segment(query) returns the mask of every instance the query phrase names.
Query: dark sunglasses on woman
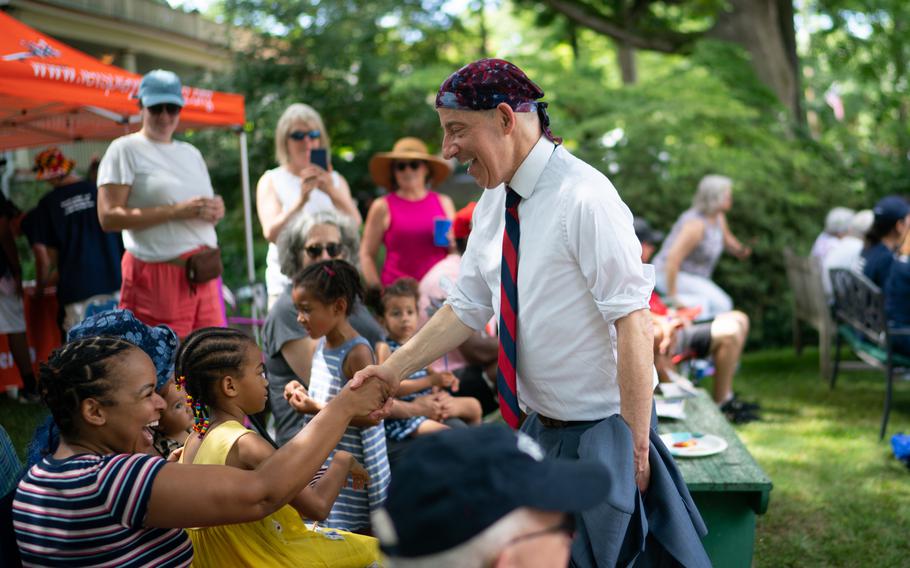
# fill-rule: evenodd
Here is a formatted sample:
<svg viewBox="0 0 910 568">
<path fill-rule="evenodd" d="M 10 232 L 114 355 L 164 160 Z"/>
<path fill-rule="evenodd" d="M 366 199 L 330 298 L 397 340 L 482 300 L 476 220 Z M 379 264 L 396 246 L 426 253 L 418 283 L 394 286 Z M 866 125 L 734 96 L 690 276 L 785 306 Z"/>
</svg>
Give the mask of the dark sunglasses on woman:
<svg viewBox="0 0 910 568">
<path fill-rule="evenodd" d="M 402 162 L 400 161 L 395 163 L 395 167 L 398 171 L 402 172 L 409 168 L 414 170 L 418 170 L 424 162 L 420 160 L 411 160 L 413 161 Z"/>
<path fill-rule="evenodd" d="M 341 243 L 334 243 L 316 244 L 305 247 L 305 250 L 310 257 L 314 259 L 318 258 L 323 255 L 323 251 L 327 252 L 330 257 L 337 258 L 343 251 L 343 247 Z"/>
<path fill-rule="evenodd" d="M 313 140 L 317 139 L 321 137 L 321 131 L 317 129 L 306 131 L 296 130 L 289 133 L 288 137 L 296 141 L 302 141 L 306 138 Z"/>
<path fill-rule="evenodd" d="M 182 109 L 180 105 L 169 103 L 164 103 L 147 107 L 149 112 L 155 115 L 159 115 L 165 111 L 170 115 L 176 115 L 180 113 Z"/>
</svg>

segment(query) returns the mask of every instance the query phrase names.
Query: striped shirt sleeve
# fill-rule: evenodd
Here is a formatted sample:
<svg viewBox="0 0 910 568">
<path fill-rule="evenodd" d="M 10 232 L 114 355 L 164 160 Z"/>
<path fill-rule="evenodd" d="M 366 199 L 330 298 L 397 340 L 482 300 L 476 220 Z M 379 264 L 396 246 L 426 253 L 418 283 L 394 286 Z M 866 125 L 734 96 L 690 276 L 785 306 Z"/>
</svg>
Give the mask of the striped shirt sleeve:
<svg viewBox="0 0 910 568">
<path fill-rule="evenodd" d="M 167 462 L 160 457 L 141 454 L 122 454 L 111 457 L 101 468 L 98 477 L 98 482 L 110 489 L 105 493 L 109 496 L 111 521 L 123 527 L 142 528 L 146 514 L 154 480 L 160 470 Z"/>
</svg>

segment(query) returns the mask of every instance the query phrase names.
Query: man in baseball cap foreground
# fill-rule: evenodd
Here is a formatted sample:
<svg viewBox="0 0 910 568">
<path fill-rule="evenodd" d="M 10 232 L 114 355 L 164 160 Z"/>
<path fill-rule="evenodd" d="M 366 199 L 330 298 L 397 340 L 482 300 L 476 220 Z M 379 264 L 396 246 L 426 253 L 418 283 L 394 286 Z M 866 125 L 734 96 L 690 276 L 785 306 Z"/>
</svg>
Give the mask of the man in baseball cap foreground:
<svg viewBox="0 0 910 568">
<path fill-rule="evenodd" d="M 543 567 L 550 568 L 567 566 L 574 535 L 575 514 L 595 507 L 606 498 L 610 486 L 603 482 L 607 469 L 599 463 L 546 458 L 537 443 L 524 434 L 513 432 L 504 425 L 492 424 L 476 428 L 451 430 L 416 440 L 402 458 L 393 478 L 385 508 L 373 514 L 374 529 L 389 557 L 389 565 L 398 568 Z"/>
</svg>

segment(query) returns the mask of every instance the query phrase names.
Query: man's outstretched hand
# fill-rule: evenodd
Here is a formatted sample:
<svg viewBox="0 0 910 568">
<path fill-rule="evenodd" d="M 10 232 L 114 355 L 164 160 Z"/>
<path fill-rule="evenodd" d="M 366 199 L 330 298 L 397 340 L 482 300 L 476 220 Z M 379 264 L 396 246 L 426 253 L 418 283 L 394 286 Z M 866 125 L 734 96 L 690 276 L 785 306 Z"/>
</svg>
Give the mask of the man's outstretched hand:
<svg viewBox="0 0 910 568">
<path fill-rule="evenodd" d="M 389 415 L 394 399 L 399 387 L 400 380 L 397 373 L 385 365 L 370 365 L 355 373 L 349 384 L 351 389 L 356 389 L 363 385 L 366 380 L 375 379 L 381 381 L 385 386 L 387 398 L 383 407 L 369 414 L 369 419 L 379 420 Z"/>
</svg>

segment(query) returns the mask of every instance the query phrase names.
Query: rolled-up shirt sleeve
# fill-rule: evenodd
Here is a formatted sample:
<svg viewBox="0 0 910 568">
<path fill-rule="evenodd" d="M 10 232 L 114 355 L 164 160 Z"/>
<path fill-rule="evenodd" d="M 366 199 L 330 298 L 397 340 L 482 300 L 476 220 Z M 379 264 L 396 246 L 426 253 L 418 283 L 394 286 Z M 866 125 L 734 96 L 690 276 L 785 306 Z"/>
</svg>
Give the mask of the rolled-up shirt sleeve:
<svg viewBox="0 0 910 568">
<path fill-rule="evenodd" d="M 450 292 L 445 303 L 451 306 L 456 315 L 463 323 L 476 331 L 483 329 L 494 315 L 491 290 L 482 275 L 481 269 L 477 260 L 479 256 L 474 249 L 485 244 L 477 241 L 480 239 L 469 239 L 466 251 L 462 259 L 459 276 L 454 287 Z"/>
<path fill-rule="evenodd" d="M 641 260 L 641 246 L 634 232 L 632 214 L 611 185 L 606 189 L 583 184 L 570 194 L 563 209 L 563 226 L 568 248 L 576 260 L 597 307 L 607 322 L 611 323 L 637 310 L 648 308 L 655 279 L 653 266 L 643 264 Z"/>
</svg>

